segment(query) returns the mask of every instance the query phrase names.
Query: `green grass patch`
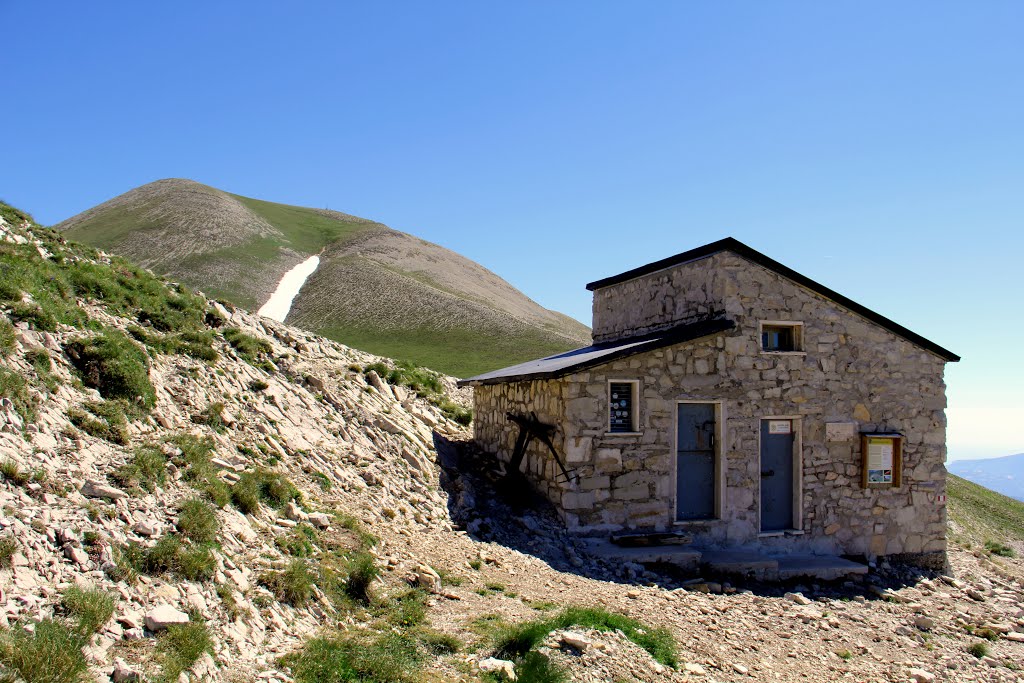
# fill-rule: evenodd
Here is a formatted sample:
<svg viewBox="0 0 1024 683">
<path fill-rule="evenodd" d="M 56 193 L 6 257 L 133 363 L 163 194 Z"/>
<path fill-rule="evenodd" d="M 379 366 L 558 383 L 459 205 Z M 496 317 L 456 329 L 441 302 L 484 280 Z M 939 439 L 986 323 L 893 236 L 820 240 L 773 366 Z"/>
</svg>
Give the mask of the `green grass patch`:
<svg viewBox="0 0 1024 683">
<path fill-rule="evenodd" d="M 71 625 L 52 619 L 45 619 L 36 623 L 31 634 L 21 628 L 13 628 L 0 634 L 0 662 L 5 670 L 2 680 L 19 681 L 26 683 L 77 683 L 83 680 L 88 672 L 88 665 L 82 651 L 85 641 L 80 633 Z"/>
<path fill-rule="evenodd" d="M 504 629 L 498 638 L 495 656 L 505 659 L 519 659 L 539 644 L 551 631 L 573 627 L 579 627 L 604 631 L 620 631 L 630 640 L 644 649 L 659 663 L 674 668 L 678 666 L 677 646 L 671 633 L 666 629 L 649 627 L 634 619 L 599 608 L 569 607 L 553 617 L 525 622 Z"/>
<path fill-rule="evenodd" d="M 983 641 L 979 641 L 968 647 L 968 652 L 975 657 L 980 659 L 989 655 L 991 651 L 990 645 Z"/>
<path fill-rule="evenodd" d="M 9 459 L 0 462 L 0 476 L 3 480 L 11 483 L 17 486 L 23 486 L 29 482 L 31 478 L 31 474 L 21 469 L 17 462 Z"/>
<path fill-rule="evenodd" d="M 984 547 L 986 541 L 998 538 L 1001 545 L 1007 543 L 1024 543 L 1024 503 L 995 492 L 949 473 L 947 477 L 948 511 L 951 539 L 970 546 Z"/>
<path fill-rule="evenodd" d="M 134 489 L 140 489 L 151 493 L 158 486 L 162 486 L 166 483 L 168 458 L 159 446 L 152 444 L 146 444 L 136 448 L 131 461 L 115 470 L 111 477 L 121 488 Z"/>
<path fill-rule="evenodd" d="M 52 359 L 48 351 L 41 348 L 29 350 L 25 355 L 25 358 L 32 367 L 39 382 L 48 391 L 52 393 L 56 391 L 60 385 L 60 381 L 53 371 L 53 364 Z"/>
<path fill-rule="evenodd" d="M 6 317 L 0 315 L 0 355 L 8 355 L 13 352 L 16 347 L 16 331 L 10 320 Z"/>
<path fill-rule="evenodd" d="M 214 402 L 210 404 L 200 413 L 192 415 L 191 419 L 194 423 L 206 425 L 218 433 L 225 433 L 227 426 L 223 417 L 225 406 L 223 402 Z"/>
<path fill-rule="evenodd" d="M 184 479 L 210 499 L 216 507 L 223 507 L 231 502 L 231 488 L 223 481 L 217 477 L 217 468 L 212 464 L 211 459 L 215 449 L 215 445 L 212 439 L 188 434 L 179 434 L 168 437 L 165 441 L 177 447 L 181 452 L 172 458 L 172 462 L 184 472 Z"/>
<path fill-rule="evenodd" d="M 211 505 L 201 498 L 194 497 L 186 500 L 180 505 L 177 526 L 182 535 L 197 544 L 211 544 L 216 541 L 220 525 L 215 512 Z"/>
<path fill-rule="evenodd" d="M 213 652 L 213 642 L 206 624 L 196 619 L 198 615 L 192 614 L 190 623 L 172 625 L 158 637 L 156 650 L 162 669 L 161 680 L 170 683 L 177 681 L 180 675 L 194 665 L 204 653 Z"/>
<path fill-rule="evenodd" d="M 189 356 L 211 363 L 217 362 L 219 355 L 214 347 L 215 337 L 210 330 L 197 330 L 163 334 L 136 326 L 130 326 L 127 331 L 132 337 L 157 353 Z"/>
<path fill-rule="evenodd" d="M 68 410 L 68 416 L 71 423 L 89 435 L 122 445 L 127 445 L 130 439 L 128 431 L 129 414 L 134 418 L 137 414 L 136 407 L 122 399 L 85 403 L 81 408 L 73 407 Z"/>
<path fill-rule="evenodd" d="M 131 580 L 139 574 L 156 575 L 170 574 L 184 580 L 197 581 L 206 581 L 212 578 L 216 570 L 216 562 L 208 545 L 192 543 L 175 534 L 168 534 L 158 540 L 154 546 L 147 548 L 133 541 L 121 547 L 115 555 L 115 560 L 125 580 Z"/>
<path fill-rule="evenodd" d="M 0 397 L 9 399 L 13 404 L 16 413 L 26 425 L 34 421 L 37 416 L 38 400 L 30 394 L 28 384 L 22 375 L 6 368 L 0 368 Z"/>
<path fill-rule="evenodd" d="M 86 386 L 97 389 L 105 399 L 122 399 L 141 411 L 150 411 L 155 405 L 155 390 L 149 378 L 149 363 L 145 351 L 119 331 L 107 329 L 97 336 L 72 340 L 65 345 L 65 352 Z"/>
<path fill-rule="evenodd" d="M 991 554 L 1003 557 L 1007 557 L 1011 558 L 1016 556 L 1015 551 L 1010 547 L 1000 542 L 992 540 L 987 540 L 984 544 L 985 550 Z"/>
<path fill-rule="evenodd" d="M 65 612 L 76 622 L 78 631 L 83 637 L 87 638 L 98 632 L 113 616 L 115 601 L 113 595 L 101 590 L 72 586 L 65 591 L 61 598 L 61 605 Z"/>
<path fill-rule="evenodd" d="M 231 501 L 245 514 L 252 514 L 258 510 L 260 503 L 265 503 L 275 508 L 280 508 L 293 500 L 300 500 L 300 492 L 283 474 L 272 472 L 265 469 L 259 468 L 253 471 L 243 473 L 238 481 L 231 488 Z"/>
<path fill-rule="evenodd" d="M 0 568 L 9 568 L 12 563 L 12 559 L 14 555 L 18 550 L 18 545 L 14 538 L 10 536 L 0 537 Z"/>
<path fill-rule="evenodd" d="M 270 571 L 262 573 L 259 577 L 259 582 L 270 590 L 281 601 L 296 607 L 303 607 L 311 597 L 315 581 L 314 576 L 305 560 L 297 558 L 292 560 L 286 569 L 279 571 Z"/>
<path fill-rule="evenodd" d="M 270 342 L 246 333 L 238 328 L 227 328 L 223 330 L 224 338 L 235 350 L 240 358 L 251 365 L 259 367 L 268 360 L 273 348 Z"/>
<path fill-rule="evenodd" d="M 319 539 L 319 532 L 309 524 L 301 523 L 286 534 L 275 538 L 275 545 L 283 552 L 293 557 L 306 558 L 312 557 L 316 549 L 316 543 Z"/>
<path fill-rule="evenodd" d="M 415 683 L 420 680 L 418 675 L 423 662 L 423 653 L 416 642 L 399 634 L 367 634 L 360 636 L 338 636 L 330 638 L 317 638 L 307 642 L 299 652 L 284 657 L 282 663 L 290 668 L 296 683 L 327 683 L 348 682 L 371 683 Z"/>
</svg>

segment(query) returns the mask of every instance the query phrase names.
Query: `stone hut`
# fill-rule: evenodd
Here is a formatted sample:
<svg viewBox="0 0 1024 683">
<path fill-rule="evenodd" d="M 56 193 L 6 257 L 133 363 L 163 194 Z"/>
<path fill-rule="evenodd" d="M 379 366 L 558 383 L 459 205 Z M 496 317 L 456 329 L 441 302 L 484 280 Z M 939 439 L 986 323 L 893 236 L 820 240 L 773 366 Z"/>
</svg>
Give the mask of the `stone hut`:
<svg viewBox="0 0 1024 683">
<path fill-rule="evenodd" d="M 585 536 L 684 533 L 700 548 L 895 558 L 932 567 L 946 563 L 944 364 L 960 357 L 730 237 L 587 285 L 593 293 L 593 345 L 463 380 L 474 389 L 476 444 L 508 463 L 515 454 L 523 472 L 559 509 L 569 530 Z M 534 438 L 522 454 L 515 453 L 520 432 L 533 419 L 550 428 L 548 443 Z"/>
</svg>

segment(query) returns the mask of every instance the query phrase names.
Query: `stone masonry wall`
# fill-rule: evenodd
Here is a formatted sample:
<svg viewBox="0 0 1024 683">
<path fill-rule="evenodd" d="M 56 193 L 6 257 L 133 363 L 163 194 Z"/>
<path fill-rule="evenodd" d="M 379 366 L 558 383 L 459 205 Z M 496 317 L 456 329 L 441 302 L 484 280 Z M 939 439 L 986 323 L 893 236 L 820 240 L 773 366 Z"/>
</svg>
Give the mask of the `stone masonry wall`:
<svg viewBox="0 0 1024 683">
<path fill-rule="evenodd" d="M 565 394 L 565 381 L 553 380 L 478 386 L 474 388 L 474 432 L 476 442 L 485 450 L 496 455 L 507 463 L 513 452 L 519 429 L 518 425 L 507 419 L 507 413 L 526 415 L 533 411 L 542 423 L 557 425 L 558 429 L 552 436 L 552 441 L 559 454 L 564 454 Z M 522 469 L 555 504 L 562 504 L 562 488 L 554 482 L 560 470 L 546 447 L 534 438 L 527 450 Z"/>
<path fill-rule="evenodd" d="M 593 293 L 593 315 L 592 336 L 595 343 L 615 340 L 624 336 L 652 332 L 711 314 L 724 308 L 727 286 L 720 263 L 728 255 L 720 253 L 680 267 L 662 271 L 598 290 Z"/>
<path fill-rule="evenodd" d="M 946 510 L 937 497 L 945 492 L 945 404 L 943 360 L 773 272 L 728 252 L 676 268 L 691 273 L 655 274 L 665 282 L 696 282 L 701 274 L 725 295 L 722 302 L 737 330 L 631 357 L 555 381 L 476 388 L 477 440 L 511 451 L 516 433 L 512 427 L 494 424 L 493 415 L 529 406 L 565 427 L 558 447 L 580 476 L 578 486 L 554 484 L 541 460 L 532 466 L 545 479 L 548 495 L 563 509 L 568 527 L 583 534 L 600 534 L 619 529 L 651 530 L 686 528 L 703 547 L 754 546 L 790 551 L 882 555 L 945 552 Z M 673 525 L 675 485 L 673 442 L 676 400 L 721 401 L 725 418 L 722 515 L 718 520 Z M 759 539 L 760 492 L 759 441 L 760 418 L 768 416 L 795 416 L 802 444 L 802 534 Z M 896 489 L 862 489 L 859 431 L 903 432 L 903 483 Z M 607 382 L 611 379 L 640 379 L 639 436 L 607 434 Z M 790 320 L 803 322 L 803 353 L 763 353 L 758 338 L 759 320 Z M 856 422 L 857 437 L 849 441 L 826 441 L 825 424 L 833 422 Z M 617 302 L 615 292 L 601 294 L 607 306 L 629 308 L 635 293 L 624 282 Z M 676 298 L 673 310 L 688 313 L 708 304 L 683 305 Z M 656 315 L 633 318 L 643 326 L 655 323 Z M 709 288 L 700 288 L 699 301 L 707 301 Z"/>
</svg>

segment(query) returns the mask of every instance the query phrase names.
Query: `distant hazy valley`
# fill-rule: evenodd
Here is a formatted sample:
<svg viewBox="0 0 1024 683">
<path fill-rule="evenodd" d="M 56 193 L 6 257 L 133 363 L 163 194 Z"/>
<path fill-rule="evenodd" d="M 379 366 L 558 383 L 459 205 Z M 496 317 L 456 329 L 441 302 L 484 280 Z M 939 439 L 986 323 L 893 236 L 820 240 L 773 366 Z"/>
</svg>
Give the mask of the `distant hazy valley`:
<svg viewBox="0 0 1024 683">
<path fill-rule="evenodd" d="M 1020 501 L 1024 501 L 1024 453 L 995 458 L 971 460 L 958 460 L 947 464 L 948 471 L 975 483 Z"/>
</svg>

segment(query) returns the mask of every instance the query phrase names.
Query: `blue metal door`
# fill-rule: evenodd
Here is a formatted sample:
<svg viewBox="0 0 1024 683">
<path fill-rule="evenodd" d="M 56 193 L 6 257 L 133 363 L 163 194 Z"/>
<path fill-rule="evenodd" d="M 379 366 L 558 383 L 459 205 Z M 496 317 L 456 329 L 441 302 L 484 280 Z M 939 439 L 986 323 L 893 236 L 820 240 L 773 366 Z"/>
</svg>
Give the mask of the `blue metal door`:
<svg viewBox="0 0 1024 683">
<path fill-rule="evenodd" d="M 715 404 L 686 403 L 678 404 L 677 421 L 677 520 L 713 519 L 715 511 Z"/>
<path fill-rule="evenodd" d="M 794 445 L 793 420 L 762 420 L 760 453 L 761 469 L 761 530 L 765 532 L 785 530 L 793 528 L 793 475 Z"/>
</svg>

